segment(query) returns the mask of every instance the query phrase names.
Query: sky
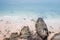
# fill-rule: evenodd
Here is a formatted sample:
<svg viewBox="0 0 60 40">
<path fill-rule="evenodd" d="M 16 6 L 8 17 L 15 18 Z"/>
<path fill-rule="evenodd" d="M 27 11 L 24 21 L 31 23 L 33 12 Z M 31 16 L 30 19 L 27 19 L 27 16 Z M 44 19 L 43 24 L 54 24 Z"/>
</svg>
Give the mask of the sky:
<svg viewBox="0 0 60 40">
<path fill-rule="evenodd" d="M 16 16 L 20 15 L 18 16 L 23 15 L 27 15 L 25 16 L 29 15 L 32 16 L 30 15 L 34 16 L 35 15 L 39 17 L 43 17 L 54 18 L 59 18 L 60 16 L 60 0 L 0 0 L 0 16 L 7 15 L 18 15 Z"/>
</svg>

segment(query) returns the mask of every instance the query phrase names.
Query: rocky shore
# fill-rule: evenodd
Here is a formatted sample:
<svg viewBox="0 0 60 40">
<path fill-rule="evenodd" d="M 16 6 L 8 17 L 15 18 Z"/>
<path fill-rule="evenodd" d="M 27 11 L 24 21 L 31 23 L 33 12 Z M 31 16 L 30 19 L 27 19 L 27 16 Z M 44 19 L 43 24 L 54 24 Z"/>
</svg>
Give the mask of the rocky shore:
<svg viewBox="0 0 60 40">
<path fill-rule="evenodd" d="M 30 31 L 29 26 L 24 26 L 21 30 L 19 34 L 17 32 L 15 33 L 11 33 L 10 37 L 9 38 L 5 38 L 2 40 L 49 40 L 47 39 L 49 35 L 49 33 L 52 33 L 50 32 L 49 32 L 46 24 L 42 18 L 38 18 L 35 23 L 35 27 L 36 33 L 35 34 L 31 34 L 34 33 Z M 55 34 L 55 36 L 52 36 L 54 37 L 50 39 L 52 40 L 57 40 L 58 38 L 59 37 L 60 37 L 59 35 L 60 35 L 60 34 L 58 35 L 57 36 L 58 36 L 57 39 Z M 59 38 L 59 39 L 60 39 L 60 38 Z"/>
</svg>

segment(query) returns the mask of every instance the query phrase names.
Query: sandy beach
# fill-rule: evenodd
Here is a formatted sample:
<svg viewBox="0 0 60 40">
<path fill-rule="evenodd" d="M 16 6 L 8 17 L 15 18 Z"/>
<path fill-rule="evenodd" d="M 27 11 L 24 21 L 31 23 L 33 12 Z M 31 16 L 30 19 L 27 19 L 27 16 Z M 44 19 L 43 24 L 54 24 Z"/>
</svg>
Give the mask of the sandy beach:
<svg viewBox="0 0 60 40">
<path fill-rule="evenodd" d="M 12 32 L 18 32 L 18 34 L 23 27 L 24 26 L 29 26 L 30 30 L 34 32 L 35 32 L 35 23 L 36 19 L 31 20 L 33 19 L 31 18 L 29 18 L 25 17 L 27 18 L 22 17 L 22 18 L 18 16 L 12 16 L 14 17 L 10 16 L 1 16 L 0 19 L 0 40 L 2 40 L 5 36 L 3 35 L 6 35 L 6 37 L 9 37 Z M 48 40 L 50 40 L 52 36 L 56 33 L 60 32 L 59 29 L 60 31 L 60 24 L 59 26 L 60 22 L 60 19 L 46 19 L 44 20 L 47 25 L 49 31 L 53 32 L 55 33 L 51 33 L 48 38 Z M 8 32 L 8 33 L 7 34 L 7 32 Z"/>
</svg>

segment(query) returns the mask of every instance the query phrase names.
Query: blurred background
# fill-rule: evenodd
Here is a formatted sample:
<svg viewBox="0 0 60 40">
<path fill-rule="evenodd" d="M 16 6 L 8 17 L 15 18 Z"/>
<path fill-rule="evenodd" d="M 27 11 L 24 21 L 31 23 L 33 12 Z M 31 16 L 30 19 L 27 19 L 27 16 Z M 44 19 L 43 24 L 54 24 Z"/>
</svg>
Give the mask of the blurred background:
<svg viewBox="0 0 60 40">
<path fill-rule="evenodd" d="M 9 37 L 9 36 L 11 32 L 18 32 L 19 33 L 22 27 L 23 28 L 23 26 L 28 25 L 31 31 L 35 31 L 34 25 L 35 26 L 35 21 L 37 20 L 38 17 L 42 17 L 47 25 L 49 31 L 51 31 L 51 32 L 60 32 L 59 30 L 60 30 L 60 0 L 0 0 L 0 40 L 2 40 L 6 36 L 6 37 Z M 50 34 L 53 35 L 53 34 Z M 7 33 L 8 32 L 8 33 Z M 6 35 L 7 35 L 7 36 Z"/>
</svg>

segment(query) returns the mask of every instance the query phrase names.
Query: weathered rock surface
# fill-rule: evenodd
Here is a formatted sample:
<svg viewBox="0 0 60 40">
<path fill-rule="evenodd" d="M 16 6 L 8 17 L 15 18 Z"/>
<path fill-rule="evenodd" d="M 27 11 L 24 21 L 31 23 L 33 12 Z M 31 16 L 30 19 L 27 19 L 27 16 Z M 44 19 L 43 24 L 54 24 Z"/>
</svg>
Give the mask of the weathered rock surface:
<svg viewBox="0 0 60 40">
<path fill-rule="evenodd" d="M 43 19 L 42 18 L 38 18 L 38 19 L 35 25 L 37 34 L 39 36 L 43 39 L 41 40 L 47 40 L 48 35 L 48 31 L 47 26 Z"/>
<path fill-rule="evenodd" d="M 38 33 L 35 34 L 32 36 L 33 40 L 42 40 L 42 38 L 41 37 L 36 34 Z"/>
<path fill-rule="evenodd" d="M 52 40 L 60 40 L 60 33 L 58 33 L 54 35 L 51 39 Z"/>
<path fill-rule="evenodd" d="M 16 33 L 11 33 L 10 38 L 10 40 L 17 40 L 18 35 L 17 31 Z"/>
<path fill-rule="evenodd" d="M 20 38 L 29 40 L 33 40 L 32 39 L 31 33 L 28 26 L 24 26 L 21 31 L 20 34 Z"/>
<path fill-rule="evenodd" d="M 5 38 L 2 40 L 10 40 L 10 38 Z"/>
</svg>

